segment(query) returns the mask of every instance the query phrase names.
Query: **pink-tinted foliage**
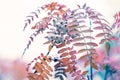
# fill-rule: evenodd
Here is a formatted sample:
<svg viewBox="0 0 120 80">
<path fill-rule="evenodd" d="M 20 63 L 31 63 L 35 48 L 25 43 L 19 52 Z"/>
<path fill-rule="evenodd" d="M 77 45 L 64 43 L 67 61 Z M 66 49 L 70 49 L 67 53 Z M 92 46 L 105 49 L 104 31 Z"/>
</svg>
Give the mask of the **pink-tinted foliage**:
<svg viewBox="0 0 120 80">
<path fill-rule="evenodd" d="M 119 28 L 120 26 L 120 12 L 117 12 L 114 16 L 115 21 L 112 27 L 115 28 L 115 27 Z"/>
<path fill-rule="evenodd" d="M 5 79 L 10 79 L 10 78 L 11 76 L 12 80 L 24 80 L 25 79 L 27 75 L 26 68 L 26 64 L 23 62 L 19 60 L 9 61 L 11 60 L 0 60 L 0 75 L 3 75 L 3 80 L 5 76 Z M 10 77 L 6 76 L 9 75 Z"/>
<path fill-rule="evenodd" d="M 114 47 L 110 48 L 109 55 L 108 57 L 107 53 L 108 54 L 105 50 L 100 48 L 98 49 L 96 49 L 96 53 L 93 57 L 93 58 L 97 63 L 98 64 L 101 66 L 107 64 L 108 64 L 113 68 L 117 70 L 120 70 L 120 62 L 119 64 L 120 60 L 120 46 L 115 45 Z"/>
<path fill-rule="evenodd" d="M 101 65 L 102 64 L 104 64 L 104 62 L 107 57 L 107 55 L 103 49 L 96 49 L 96 53 L 94 57 L 93 55 L 93 57 L 97 63 Z"/>
<path fill-rule="evenodd" d="M 111 49 L 110 52 L 110 60 L 108 61 L 111 66 L 117 70 L 120 70 L 120 62 L 119 64 L 120 60 L 120 46 L 117 46 L 117 45 Z"/>
</svg>

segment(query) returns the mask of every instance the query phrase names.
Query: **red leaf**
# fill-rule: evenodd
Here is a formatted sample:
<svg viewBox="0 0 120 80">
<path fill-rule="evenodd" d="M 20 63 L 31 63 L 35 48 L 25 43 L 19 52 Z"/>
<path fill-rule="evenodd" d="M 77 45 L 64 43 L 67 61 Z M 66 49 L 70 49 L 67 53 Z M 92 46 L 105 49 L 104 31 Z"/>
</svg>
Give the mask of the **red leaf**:
<svg viewBox="0 0 120 80">
<path fill-rule="evenodd" d="M 106 29 L 106 30 L 111 32 L 111 29 L 106 27 L 98 26 L 93 29 L 97 30 L 101 30 Z"/>
<path fill-rule="evenodd" d="M 99 44 L 103 44 L 106 40 L 107 42 L 107 39 L 102 39 L 99 43 Z"/>
<path fill-rule="evenodd" d="M 70 59 L 75 60 L 76 58 L 76 56 L 75 55 L 71 55 Z"/>
<path fill-rule="evenodd" d="M 93 32 L 93 30 L 88 30 L 90 29 L 86 30 L 80 31 L 80 33 L 84 33 Z"/>
<path fill-rule="evenodd" d="M 78 53 L 82 53 L 87 51 L 91 52 L 95 52 L 95 49 L 80 49 L 78 52 Z"/>
<path fill-rule="evenodd" d="M 86 75 L 88 72 L 89 71 L 84 71 L 83 70 L 82 75 Z"/>
<path fill-rule="evenodd" d="M 71 47 L 66 48 L 69 50 L 71 50 L 73 49 L 73 46 Z"/>
<path fill-rule="evenodd" d="M 67 65 L 67 69 L 66 67 L 65 72 L 72 72 L 73 71 L 73 67 L 69 65 Z"/>
<path fill-rule="evenodd" d="M 72 50 L 73 48 L 74 47 L 69 48 L 71 47 L 66 47 L 68 48 L 63 48 L 58 51 L 58 53 L 62 53 L 68 50 Z"/>
<path fill-rule="evenodd" d="M 75 26 L 76 28 L 78 24 L 79 23 L 71 22 L 67 24 L 68 29 L 70 29 L 70 30 L 75 28 Z"/>
<path fill-rule="evenodd" d="M 82 53 L 88 50 L 86 50 L 86 49 L 82 49 L 78 51 L 78 53 Z"/>
<path fill-rule="evenodd" d="M 87 54 L 82 56 L 78 59 L 80 60 L 88 58 L 90 55 L 91 54 Z"/>
<path fill-rule="evenodd" d="M 59 56 L 61 57 L 65 57 L 68 56 L 68 53 L 63 53 Z"/>
<path fill-rule="evenodd" d="M 86 44 L 84 43 L 75 43 L 72 45 L 77 46 L 84 46 Z"/>
<path fill-rule="evenodd" d="M 92 66 L 94 69 L 98 69 L 97 65 L 94 63 L 92 63 Z"/>
<path fill-rule="evenodd" d="M 42 70 L 41 65 L 37 66 L 38 65 L 35 65 L 35 69 L 36 69 L 38 73 L 42 73 L 43 72 L 43 68 Z"/>
<path fill-rule="evenodd" d="M 86 45 L 93 46 L 99 46 L 95 43 L 93 42 L 89 42 L 85 44 L 88 44 Z"/>
<path fill-rule="evenodd" d="M 46 78 L 48 80 L 50 79 L 48 77 L 44 72 L 39 75 L 42 76 L 44 79 L 43 80 Z"/>
<path fill-rule="evenodd" d="M 88 60 L 84 63 L 84 67 L 87 67 L 90 63 L 90 61 Z"/>
<path fill-rule="evenodd" d="M 85 39 L 80 37 L 79 38 L 75 38 L 71 41 L 74 42 L 79 41 Z"/>
<path fill-rule="evenodd" d="M 71 35 L 75 35 L 81 33 L 77 30 L 75 29 L 73 30 L 72 30 L 68 33 Z"/>
<path fill-rule="evenodd" d="M 99 26 L 98 26 L 93 29 L 97 30 L 103 30 L 103 27 Z"/>
<path fill-rule="evenodd" d="M 42 60 L 39 56 L 40 62 L 41 60 L 41 65 L 44 66 L 48 66 L 47 62 L 43 59 Z"/>
<path fill-rule="evenodd" d="M 44 72 L 45 73 L 50 76 L 52 76 L 52 74 L 50 74 L 49 70 L 45 69 Z"/>
<path fill-rule="evenodd" d="M 62 58 L 60 61 L 64 63 L 67 62 L 69 62 L 69 58 Z"/>
<path fill-rule="evenodd" d="M 70 51 L 69 54 L 72 55 L 76 54 L 76 51 L 74 50 L 72 51 Z"/>
<path fill-rule="evenodd" d="M 80 5 L 76 5 L 79 6 L 77 7 L 81 9 Z"/>
<path fill-rule="evenodd" d="M 45 65 L 43 67 L 47 66 L 46 67 L 46 69 L 50 70 L 48 71 L 53 71 L 53 70 L 48 64 L 46 61 L 40 58 L 39 58 L 42 64 L 43 65 Z"/>
<path fill-rule="evenodd" d="M 86 36 L 83 38 L 91 39 L 95 40 L 93 39 L 96 39 L 91 36 Z"/>
<path fill-rule="evenodd" d="M 95 15 L 91 16 L 88 18 L 93 19 L 100 19 Z"/>
<path fill-rule="evenodd" d="M 51 61 L 50 57 L 46 56 L 43 56 L 43 57 L 47 62 L 51 62 Z"/>
<path fill-rule="evenodd" d="M 73 65 L 73 66 L 77 63 L 74 61 L 70 61 L 72 62 L 68 62 L 70 63 L 66 65 Z"/>
<path fill-rule="evenodd" d="M 96 37 L 102 37 L 109 34 L 110 33 L 100 33 L 95 36 Z"/>
<path fill-rule="evenodd" d="M 101 21 L 95 21 L 92 23 L 97 24 L 101 24 Z"/>
<path fill-rule="evenodd" d="M 118 38 L 114 36 L 113 36 L 109 38 L 108 39 L 108 40 L 113 41 L 118 41 Z"/>
<path fill-rule="evenodd" d="M 34 26 L 30 29 L 36 29 L 36 26 Z"/>
<path fill-rule="evenodd" d="M 75 71 L 72 73 L 72 77 L 80 75 L 81 71 L 82 70 L 77 70 L 79 71 Z"/>
<path fill-rule="evenodd" d="M 109 25 L 105 23 L 102 23 L 103 28 L 104 27 L 107 27 L 112 28 L 110 27 L 109 26 Z"/>
<path fill-rule="evenodd" d="M 38 62 L 36 62 L 35 66 L 39 67 L 37 68 L 40 69 L 45 69 L 43 65 Z M 38 71 L 39 71 L 39 70 L 38 69 Z"/>
<path fill-rule="evenodd" d="M 73 65 L 76 64 L 75 61 L 70 61 L 69 62 L 65 62 L 64 61 L 63 66 Z"/>
<path fill-rule="evenodd" d="M 112 29 L 108 24 L 104 23 L 100 24 L 102 25 L 102 27 L 106 29 L 107 27 L 109 30 L 113 30 Z"/>
<path fill-rule="evenodd" d="M 112 31 L 112 28 L 108 28 L 107 27 L 103 28 L 110 32 Z"/>
<path fill-rule="evenodd" d="M 62 43 L 60 44 L 55 47 L 60 48 L 66 45 L 65 44 L 65 43 Z"/>
<path fill-rule="evenodd" d="M 66 51 L 67 49 L 68 48 L 63 48 L 59 50 L 58 53 L 62 53 Z"/>
<path fill-rule="evenodd" d="M 53 69 L 50 67 L 52 66 L 46 65 L 46 67 L 49 71 L 53 72 Z"/>
</svg>

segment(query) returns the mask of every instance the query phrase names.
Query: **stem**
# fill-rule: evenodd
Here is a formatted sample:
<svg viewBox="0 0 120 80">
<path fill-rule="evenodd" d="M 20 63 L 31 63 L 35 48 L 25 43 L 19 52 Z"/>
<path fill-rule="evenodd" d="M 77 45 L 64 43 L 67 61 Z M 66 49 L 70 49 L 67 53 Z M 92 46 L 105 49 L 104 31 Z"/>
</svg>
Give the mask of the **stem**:
<svg viewBox="0 0 120 80">
<path fill-rule="evenodd" d="M 87 80 L 90 80 L 88 74 L 87 76 Z"/>
<path fill-rule="evenodd" d="M 105 71 L 105 75 L 104 80 L 107 80 L 107 71 Z"/>
<path fill-rule="evenodd" d="M 107 63 L 105 67 L 105 76 L 104 76 L 104 80 L 107 80 L 108 70 L 109 70 L 109 65 Z M 109 57 L 110 57 L 109 51 L 110 51 L 110 48 L 109 48 L 109 50 L 107 51 L 107 59 L 109 60 Z M 110 46 L 109 46 L 110 47 Z"/>
<path fill-rule="evenodd" d="M 93 80 L 93 75 L 92 62 L 92 52 L 90 52 L 91 56 L 90 54 L 90 80 Z M 89 18 L 89 25 L 90 25 L 89 29 L 91 30 L 92 24 L 91 20 Z M 92 49 L 92 46 L 89 47 Z M 91 33 L 90 31 L 90 35 L 91 37 Z M 92 42 L 91 38 L 90 41 L 91 42 Z"/>
<path fill-rule="evenodd" d="M 92 63 L 92 56 L 90 56 L 90 80 L 93 80 L 93 74 Z M 92 53 L 93 52 L 89 53 L 92 54 Z"/>
<path fill-rule="evenodd" d="M 53 43 L 51 50 L 47 52 L 47 54 L 48 56 L 51 51 L 54 45 Z"/>
<path fill-rule="evenodd" d="M 107 80 L 107 76 L 108 72 L 107 67 L 109 65 L 106 65 L 105 69 L 105 73 L 104 80 Z"/>
</svg>

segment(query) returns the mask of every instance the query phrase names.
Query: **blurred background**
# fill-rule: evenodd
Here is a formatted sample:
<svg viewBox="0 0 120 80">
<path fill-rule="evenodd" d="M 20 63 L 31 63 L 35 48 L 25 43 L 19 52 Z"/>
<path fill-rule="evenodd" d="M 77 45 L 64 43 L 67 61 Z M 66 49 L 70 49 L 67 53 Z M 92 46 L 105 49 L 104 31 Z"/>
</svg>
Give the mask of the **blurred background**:
<svg viewBox="0 0 120 80">
<path fill-rule="evenodd" d="M 23 32 L 25 16 L 30 15 L 30 12 L 35 11 L 39 7 L 43 5 L 54 1 L 62 4 L 65 4 L 69 8 L 73 9 L 77 7 L 77 4 L 83 5 L 84 3 L 87 3 L 88 6 L 90 6 L 91 8 L 96 9 L 98 12 L 102 13 L 105 17 L 112 25 L 114 19 L 113 16 L 116 12 L 120 11 L 120 1 L 119 0 L 0 0 L 0 76 L 1 77 L 0 80 L 18 80 L 18 79 L 15 78 L 3 78 L 4 76 L 3 75 L 6 75 L 6 73 L 10 73 L 10 74 L 7 74 L 10 77 L 10 74 L 13 74 L 13 75 L 18 72 L 14 72 L 14 74 L 10 72 L 15 70 L 14 69 L 17 71 L 23 70 L 23 73 L 25 73 L 26 76 L 26 72 L 24 72 L 24 71 L 26 64 L 27 63 L 32 60 L 34 57 L 38 56 L 41 52 L 45 52 L 45 49 L 47 48 L 43 47 L 43 45 L 41 43 L 43 41 L 42 38 L 38 37 L 35 40 L 30 47 L 29 50 L 27 50 L 26 54 L 24 55 L 24 57 L 21 59 L 23 51 L 27 44 L 30 34 L 32 31 L 28 27 L 27 30 L 25 32 Z M 23 78 L 26 77 L 21 75 Z M 1 74 L 2 72 L 4 72 L 4 74 Z M 44 36 L 44 35 L 41 35 L 41 36 Z M 22 79 L 19 79 L 19 80 L 22 80 Z M 41 14 L 40 16 L 42 16 Z M 16 65 L 16 66 L 13 66 Z M 14 76 L 11 76 L 14 77 Z"/>
</svg>

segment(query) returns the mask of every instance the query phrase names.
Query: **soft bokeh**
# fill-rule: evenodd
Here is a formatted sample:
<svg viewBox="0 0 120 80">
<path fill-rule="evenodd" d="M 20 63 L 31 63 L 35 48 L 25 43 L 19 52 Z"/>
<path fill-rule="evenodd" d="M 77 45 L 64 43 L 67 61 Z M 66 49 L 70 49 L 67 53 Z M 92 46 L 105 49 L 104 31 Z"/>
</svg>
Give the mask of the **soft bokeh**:
<svg viewBox="0 0 120 80">
<path fill-rule="evenodd" d="M 26 69 L 26 63 L 25 63 L 20 60 L 13 60 L 15 61 L 9 60 L 0 60 L 0 80 L 28 80 L 26 78 L 27 74 Z"/>
</svg>

